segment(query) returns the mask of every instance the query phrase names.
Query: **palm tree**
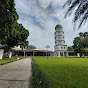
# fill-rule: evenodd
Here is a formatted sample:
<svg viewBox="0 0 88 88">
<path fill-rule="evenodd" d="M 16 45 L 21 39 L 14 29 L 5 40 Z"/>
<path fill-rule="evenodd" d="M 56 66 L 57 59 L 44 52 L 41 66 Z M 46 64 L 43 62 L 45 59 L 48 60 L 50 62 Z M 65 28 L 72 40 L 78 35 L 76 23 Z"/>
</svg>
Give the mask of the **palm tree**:
<svg viewBox="0 0 88 88">
<path fill-rule="evenodd" d="M 75 25 L 78 23 L 78 29 L 83 25 L 81 24 L 85 23 L 88 17 L 88 0 L 67 0 L 67 1 L 64 6 L 69 5 L 70 6 L 67 11 L 65 15 L 65 19 L 69 14 L 70 16 L 75 8 L 75 12 L 74 16 L 73 21 Z M 79 23 L 79 21 L 80 21 L 80 22 Z"/>
</svg>

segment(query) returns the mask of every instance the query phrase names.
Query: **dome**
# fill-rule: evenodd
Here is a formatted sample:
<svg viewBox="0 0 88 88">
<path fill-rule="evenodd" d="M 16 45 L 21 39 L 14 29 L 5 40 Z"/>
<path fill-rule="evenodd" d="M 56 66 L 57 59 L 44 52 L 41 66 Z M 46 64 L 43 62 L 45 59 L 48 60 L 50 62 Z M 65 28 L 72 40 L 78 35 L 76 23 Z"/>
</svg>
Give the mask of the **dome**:
<svg viewBox="0 0 88 88">
<path fill-rule="evenodd" d="M 55 30 L 57 28 L 61 28 L 62 30 L 62 26 L 58 24 L 57 26 L 56 24 Z"/>
<path fill-rule="evenodd" d="M 25 47 L 26 51 L 30 51 L 37 48 L 33 45 L 28 45 L 28 47 L 26 49 Z"/>
<path fill-rule="evenodd" d="M 35 48 L 37 48 L 33 45 L 28 45 L 28 47 Z"/>
</svg>

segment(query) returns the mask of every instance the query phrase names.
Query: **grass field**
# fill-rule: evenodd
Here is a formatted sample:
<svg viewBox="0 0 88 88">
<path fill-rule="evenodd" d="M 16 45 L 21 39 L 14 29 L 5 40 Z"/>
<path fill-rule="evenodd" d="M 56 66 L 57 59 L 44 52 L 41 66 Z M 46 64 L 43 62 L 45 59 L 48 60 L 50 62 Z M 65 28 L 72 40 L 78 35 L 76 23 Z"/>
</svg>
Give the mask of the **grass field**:
<svg viewBox="0 0 88 88">
<path fill-rule="evenodd" d="M 41 70 L 42 71 L 44 72 L 49 79 L 50 82 L 52 86 L 52 88 L 88 88 L 88 58 L 63 58 L 65 57 L 56 58 L 52 57 L 54 58 L 47 58 L 49 59 L 45 58 L 41 57 L 42 58 L 38 57 L 40 58 L 36 57 L 38 58 L 32 58 L 38 63 L 39 67 Z"/>
<path fill-rule="evenodd" d="M 17 60 L 17 58 L 9 58 L 11 59 L 8 58 L 0 60 L 0 65 L 6 64 Z M 24 58 L 20 58 L 18 59 L 22 59 Z"/>
</svg>

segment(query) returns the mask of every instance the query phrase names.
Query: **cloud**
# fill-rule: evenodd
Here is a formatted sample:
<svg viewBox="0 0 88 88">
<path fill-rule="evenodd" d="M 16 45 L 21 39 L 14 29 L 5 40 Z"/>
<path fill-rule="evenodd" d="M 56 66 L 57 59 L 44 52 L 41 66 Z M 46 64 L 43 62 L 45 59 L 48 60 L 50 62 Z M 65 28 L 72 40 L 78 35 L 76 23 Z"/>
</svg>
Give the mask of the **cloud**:
<svg viewBox="0 0 88 88">
<path fill-rule="evenodd" d="M 47 44 L 50 45 L 51 48 L 49 49 L 54 50 L 55 40 L 54 42 L 54 37 L 55 27 L 57 24 L 61 24 L 63 26 L 63 30 L 65 33 L 66 44 L 69 46 L 70 45 L 72 45 L 73 39 L 77 36 L 78 32 L 83 31 L 83 30 L 78 31 L 74 31 L 73 29 L 72 20 L 71 21 L 72 17 L 73 16 L 71 16 L 66 19 L 64 19 L 64 15 L 66 11 L 66 9 L 62 8 L 62 7 L 66 1 L 66 0 L 38 0 L 15 0 L 16 5 L 16 9 L 19 16 L 19 18 L 18 22 L 23 24 L 24 27 L 29 30 L 30 34 L 30 36 L 28 38 L 29 43 L 35 45 L 37 47 L 45 48 L 45 47 Z M 86 31 L 86 25 L 83 29 Z"/>
</svg>

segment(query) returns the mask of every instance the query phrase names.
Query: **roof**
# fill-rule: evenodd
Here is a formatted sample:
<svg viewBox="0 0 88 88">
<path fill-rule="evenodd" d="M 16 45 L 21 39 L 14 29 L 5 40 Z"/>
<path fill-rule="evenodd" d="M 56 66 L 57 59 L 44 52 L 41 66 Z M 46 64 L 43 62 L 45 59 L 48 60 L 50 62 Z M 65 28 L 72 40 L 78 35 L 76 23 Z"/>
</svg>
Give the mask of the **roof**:
<svg viewBox="0 0 88 88">
<path fill-rule="evenodd" d="M 56 25 L 55 29 L 57 28 L 61 28 L 63 27 L 59 24 L 57 25 Z"/>
<path fill-rule="evenodd" d="M 18 46 L 19 47 L 14 46 L 16 47 L 12 48 L 12 50 L 17 51 L 25 51 L 27 49 L 23 49 Z"/>
<path fill-rule="evenodd" d="M 33 51 L 31 50 L 35 49 L 37 48 L 33 45 L 29 45 L 26 49 L 25 47 L 26 51 Z"/>
<path fill-rule="evenodd" d="M 48 51 L 41 48 L 30 48 L 30 47 L 23 49 L 19 47 L 15 47 L 13 48 L 12 49 L 12 50 L 17 51 L 24 51 L 29 52 L 34 51 L 37 52 L 35 51 L 40 52 L 46 52 Z M 53 52 L 51 51 L 47 50 L 49 51 L 47 52 Z"/>
<path fill-rule="evenodd" d="M 46 51 L 41 48 L 32 49 L 35 51 Z"/>
<path fill-rule="evenodd" d="M 28 47 L 37 48 L 33 45 L 28 45 Z"/>
</svg>

